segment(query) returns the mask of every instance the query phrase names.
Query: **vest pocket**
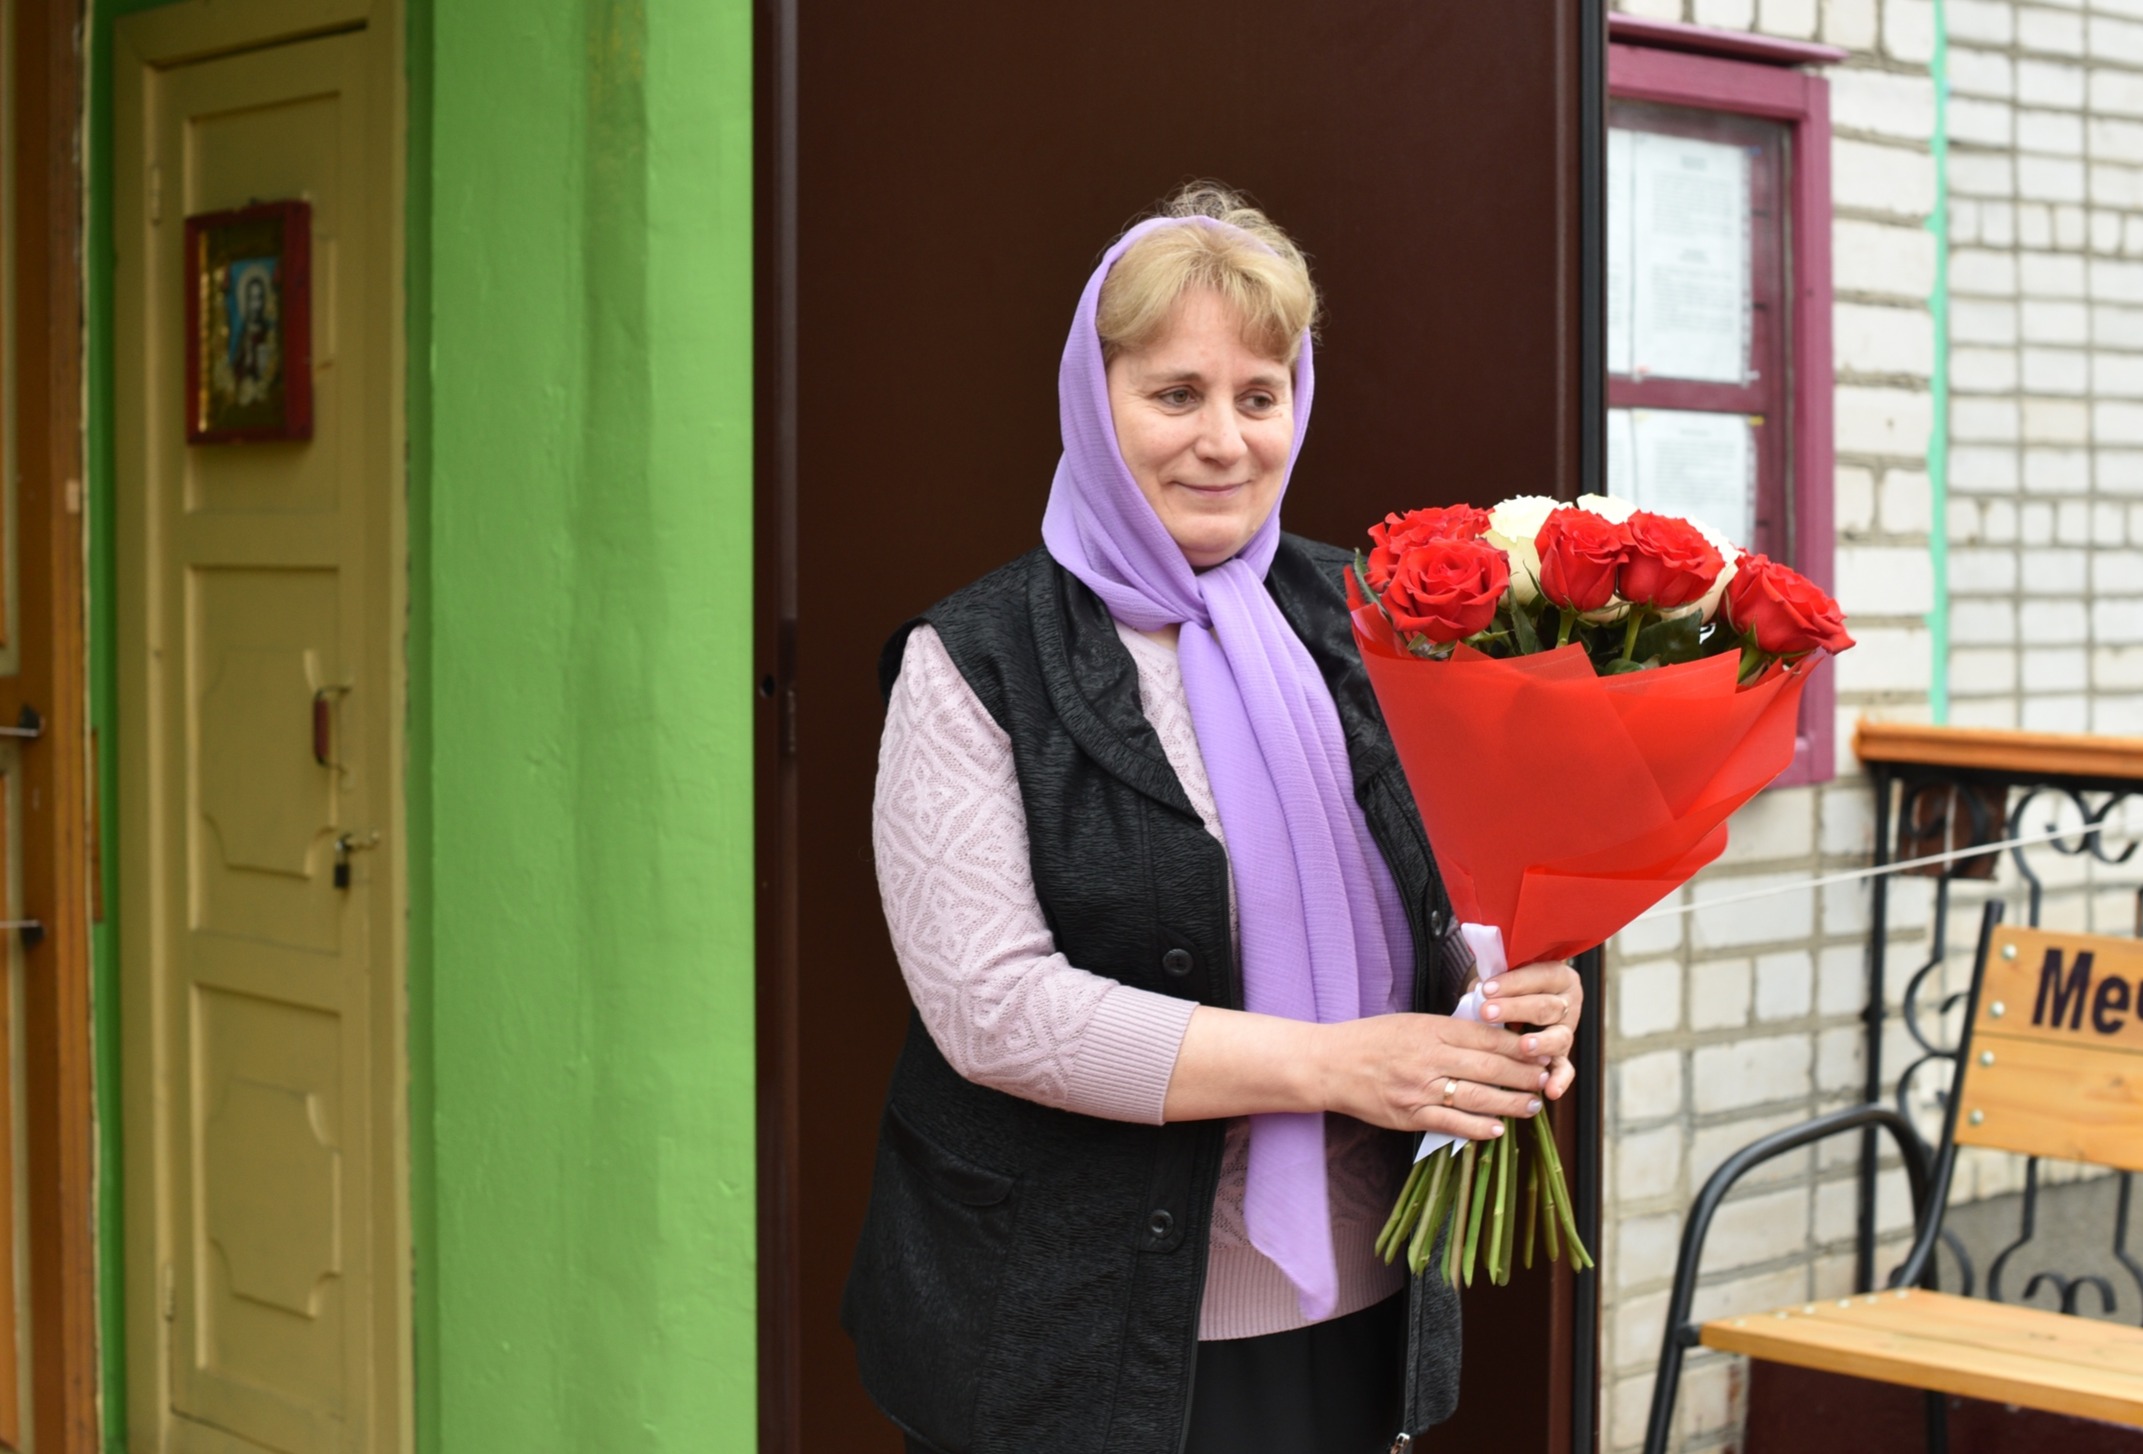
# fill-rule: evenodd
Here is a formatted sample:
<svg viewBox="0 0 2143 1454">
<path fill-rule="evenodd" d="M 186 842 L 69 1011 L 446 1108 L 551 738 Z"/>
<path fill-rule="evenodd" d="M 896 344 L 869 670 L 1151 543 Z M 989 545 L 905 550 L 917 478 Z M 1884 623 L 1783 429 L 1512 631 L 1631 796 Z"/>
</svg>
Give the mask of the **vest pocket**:
<svg viewBox="0 0 2143 1454">
<path fill-rule="evenodd" d="M 889 1103 L 877 1151 L 869 1209 L 843 1304 L 843 1321 L 857 1342 L 860 1375 L 873 1398 L 901 1424 L 952 1454 L 969 1450 L 1000 1282 L 1012 1245 L 1017 1208 L 1017 1178 L 975 1164 L 935 1143 Z"/>
</svg>

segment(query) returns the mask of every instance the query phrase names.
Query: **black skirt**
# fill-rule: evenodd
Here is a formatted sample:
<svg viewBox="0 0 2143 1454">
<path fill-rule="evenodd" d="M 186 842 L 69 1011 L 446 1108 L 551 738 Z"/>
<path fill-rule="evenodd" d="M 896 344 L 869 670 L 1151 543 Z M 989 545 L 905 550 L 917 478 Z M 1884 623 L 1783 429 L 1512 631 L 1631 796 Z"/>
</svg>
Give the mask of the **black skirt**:
<svg viewBox="0 0 2143 1454">
<path fill-rule="evenodd" d="M 1407 1299 L 1403 1291 L 1367 1309 L 1307 1327 L 1258 1337 L 1200 1342 L 1186 1454 L 1238 1454 L 1251 1449 L 1266 1454 L 1386 1454 L 1401 1425 Z"/>
<path fill-rule="evenodd" d="M 1199 1342 L 1186 1454 L 1386 1454 L 1401 1426 L 1407 1297 L 1403 1291 L 1367 1309 L 1307 1327 L 1263 1336 Z M 910 1454 L 931 1454 L 931 1446 L 910 1438 Z"/>
</svg>

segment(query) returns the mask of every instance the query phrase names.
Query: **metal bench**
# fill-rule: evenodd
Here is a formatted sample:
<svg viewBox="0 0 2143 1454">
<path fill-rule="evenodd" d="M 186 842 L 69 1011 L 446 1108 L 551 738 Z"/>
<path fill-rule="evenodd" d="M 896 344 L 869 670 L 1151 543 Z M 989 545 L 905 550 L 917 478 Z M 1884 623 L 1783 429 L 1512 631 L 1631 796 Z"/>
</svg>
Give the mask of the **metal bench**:
<svg viewBox="0 0 2143 1454">
<path fill-rule="evenodd" d="M 2143 941 L 2003 926 L 1999 901 L 1985 905 L 1954 1083 L 1933 1164 L 1903 1113 L 1877 1104 L 1849 1108 L 1763 1138 L 1734 1155 L 1707 1181 L 1685 1225 L 1647 1430 L 1646 1454 L 1665 1454 L 1684 1354 L 1694 1346 L 1926 1390 L 1928 1448 L 1946 1449 L 1946 1395 L 1959 1395 L 2143 1427 L 2143 1328 L 1937 1291 L 1934 1260 L 1959 1147 L 1976 1146 L 2095 1164 L 2125 1172 L 2143 1170 Z M 1886 1289 L 1693 1324 L 1691 1310 L 1705 1235 L 1725 1195 L 1750 1169 L 1838 1133 L 1884 1130 L 1898 1145 L 1912 1194 L 1917 1235 Z M 2127 1187 L 2123 1182 L 2114 1253 L 2143 1286 L 2143 1272 L 2126 1249 Z M 2080 1282 L 2059 1289 L 2072 1310 Z"/>
</svg>

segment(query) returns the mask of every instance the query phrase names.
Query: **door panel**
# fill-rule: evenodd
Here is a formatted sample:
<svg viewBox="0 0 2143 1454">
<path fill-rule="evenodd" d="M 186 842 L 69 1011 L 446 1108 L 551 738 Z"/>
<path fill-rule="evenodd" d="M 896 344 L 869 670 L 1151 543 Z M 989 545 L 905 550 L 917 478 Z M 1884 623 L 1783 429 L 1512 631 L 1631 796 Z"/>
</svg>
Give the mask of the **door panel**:
<svg viewBox="0 0 2143 1454">
<path fill-rule="evenodd" d="M 140 136 L 141 206 L 121 210 L 120 305 L 134 308 L 145 346 L 122 388 L 121 550 L 122 900 L 130 1046 L 130 1137 L 149 1143 L 128 1183 L 135 1280 L 161 1292 L 130 1307 L 136 1437 L 156 1449 L 306 1454 L 407 1448 L 407 1324 L 397 856 L 400 671 L 394 291 L 391 43 L 374 25 L 160 68 L 149 54 L 121 74 L 122 136 Z M 306 442 L 187 446 L 183 426 L 184 217 L 285 197 L 311 203 L 314 436 Z M 139 40 L 185 55 L 184 12 L 227 21 L 232 6 L 148 12 Z"/>
</svg>

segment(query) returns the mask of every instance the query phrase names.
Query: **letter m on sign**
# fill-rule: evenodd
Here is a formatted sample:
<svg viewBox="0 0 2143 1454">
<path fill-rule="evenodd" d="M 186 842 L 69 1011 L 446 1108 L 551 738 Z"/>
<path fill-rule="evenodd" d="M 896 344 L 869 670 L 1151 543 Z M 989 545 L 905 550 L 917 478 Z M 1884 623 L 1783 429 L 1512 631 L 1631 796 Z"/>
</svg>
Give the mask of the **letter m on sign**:
<svg viewBox="0 0 2143 1454">
<path fill-rule="evenodd" d="M 2058 948 L 2049 947 L 2046 951 L 2040 975 L 2032 1024 L 2059 1028 L 2065 1016 L 2070 1030 L 2080 1030 L 2089 984 L 2093 952 L 2079 951 L 2066 977 L 2062 973 L 2062 958 Z"/>
</svg>

